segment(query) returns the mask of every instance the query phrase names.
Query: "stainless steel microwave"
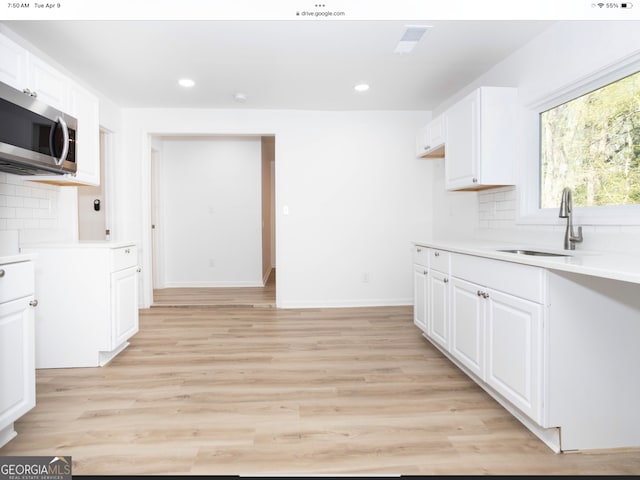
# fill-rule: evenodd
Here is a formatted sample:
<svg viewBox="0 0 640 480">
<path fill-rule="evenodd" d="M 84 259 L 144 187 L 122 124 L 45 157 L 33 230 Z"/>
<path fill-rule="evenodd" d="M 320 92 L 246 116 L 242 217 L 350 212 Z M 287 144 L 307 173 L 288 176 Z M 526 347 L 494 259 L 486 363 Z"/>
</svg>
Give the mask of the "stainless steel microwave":
<svg viewBox="0 0 640 480">
<path fill-rule="evenodd" d="M 21 175 L 61 175 L 76 172 L 76 133 L 78 125 L 77 119 L 50 106 L 28 94 L 0 82 L 0 171 Z"/>
</svg>

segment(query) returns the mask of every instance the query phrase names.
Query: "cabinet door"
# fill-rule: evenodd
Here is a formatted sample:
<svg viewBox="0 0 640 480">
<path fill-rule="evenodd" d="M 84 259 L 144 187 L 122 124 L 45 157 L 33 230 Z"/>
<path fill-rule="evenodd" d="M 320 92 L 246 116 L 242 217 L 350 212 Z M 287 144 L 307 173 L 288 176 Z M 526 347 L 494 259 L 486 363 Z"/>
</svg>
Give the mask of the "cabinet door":
<svg viewBox="0 0 640 480">
<path fill-rule="evenodd" d="M 486 382 L 531 418 L 539 423 L 541 422 L 541 359 L 542 320 L 543 310 L 541 305 L 510 295 L 490 290 L 487 303 L 486 332 Z"/>
<path fill-rule="evenodd" d="M 446 124 L 444 116 L 440 115 L 431 121 L 428 125 L 429 136 L 428 137 L 430 147 L 433 148 L 439 147 L 445 143 L 446 131 Z"/>
<path fill-rule="evenodd" d="M 77 144 L 76 160 L 77 164 L 77 171 L 73 180 L 79 183 L 96 186 L 100 184 L 100 160 L 99 103 L 97 98 L 89 92 L 76 84 L 72 84 L 70 91 L 69 113 L 78 119 Z"/>
<path fill-rule="evenodd" d="M 30 90 L 36 92 L 39 100 L 55 108 L 68 113 L 69 107 L 68 103 L 69 93 L 68 91 L 69 79 L 46 63 L 32 55 L 28 55 L 27 70 L 27 85 Z"/>
<path fill-rule="evenodd" d="M 0 81 L 21 91 L 27 87 L 26 82 L 26 64 L 27 52 L 21 47 L 4 36 L 0 35 Z"/>
<path fill-rule="evenodd" d="M 127 340 L 138 331 L 138 297 L 137 266 L 111 273 L 111 291 L 112 331 L 111 335 L 112 343 L 112 349 L 114 349 Z"/>
<path fill-rule="evenodd" d="M 448 303 L 449 299 L 448 288 L 449 282 L 448 275 L 432 269 L 428 278 L 430 304 L 429 305 L 429 329 L 428 333 L 430 337 L 444 348 L 449 350 L 449 308 Z"/>
<path fill-rule="evenodd" d="M 423 156 L 428 149 L 428 143 L 429 145 L 428 136 L 428 130 L 427 125 L 419 130 L 416 136 L 416 156 L 419 158 Z"/>
<path fill-rule="evenodd" d="M 484 314 L 485 302 L 481 294 L 484 290 L 478 285 L 453 277 L 451 277 L 451 353 L 470 370 L 482 379 L 484 364 L 483 360 L 484 336 Z"/>
<path fill-rule="evenodd" d="M 21 416 L 35 406 L 35 348 L 33 308 L 28 304 L 34 298 L 31 296 L 0 304 L 0 431 L 8 427 Z M 4 439 L 0 438 L 0 447 Z"/>
<path fill-rule="evenodd" d="M 423 332 L 427 333 L 428 303 L 428 284 L 427 280 L 428 276 L 428 271 L 426 267 L 414 263 L 414 324 L 420 328 Z"/>
<path fill-rule="evenodd" d="M 446 143 L 445 181 L 447 189 L 456 189 L 476 186 L 479 180 L 479 160 L 478 156 L 479 146 L 479 122 L 480 92 L 476 91 L 456 104 L 447 111 L 446 122 L 446 132 L 447 136 Z"/>
</svg>

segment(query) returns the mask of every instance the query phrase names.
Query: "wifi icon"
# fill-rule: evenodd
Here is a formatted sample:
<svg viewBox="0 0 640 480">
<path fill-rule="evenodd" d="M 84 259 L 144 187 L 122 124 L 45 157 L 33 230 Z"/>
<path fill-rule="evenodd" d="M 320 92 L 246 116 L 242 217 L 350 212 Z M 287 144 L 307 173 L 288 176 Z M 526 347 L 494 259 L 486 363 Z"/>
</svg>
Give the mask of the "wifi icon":
<svg viewBox="0 0 640 480">
<path fill-rule="evenodd" d="M 602 8 L 604 5 L 604 3 L 599 3 L 597 4 L 599 8 Z"/>
</svg>

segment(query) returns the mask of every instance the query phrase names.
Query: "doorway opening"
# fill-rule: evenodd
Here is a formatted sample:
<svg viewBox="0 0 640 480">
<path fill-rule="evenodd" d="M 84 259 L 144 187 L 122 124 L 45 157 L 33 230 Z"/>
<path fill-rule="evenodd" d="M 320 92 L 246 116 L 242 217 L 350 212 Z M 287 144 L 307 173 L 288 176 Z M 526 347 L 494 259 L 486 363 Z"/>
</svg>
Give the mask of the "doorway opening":
<svg viewBox="0 0 640 480">
<path fill-rule="evenodd" d="M 150 149 L 151 169 L 151 226 L 153 301 L 151 306 L 188 305 L 276 307 L 275 242 L 275 137 L 271 135 L 151 135 Z"/>
<path fill-rule="evenodd" d="M 77 190 L 78 202 L 78 239 L 82 241 L 92 241 L 109 240 L 111 220 L 110 215 L 109 202 L 112 198 L 110 190 L 111 182 L 111 151 L 112 133 L 100 128 L 99 139 L 100 171 L 100 182 L 98 186 L 79 186 Z"/>
</svg>

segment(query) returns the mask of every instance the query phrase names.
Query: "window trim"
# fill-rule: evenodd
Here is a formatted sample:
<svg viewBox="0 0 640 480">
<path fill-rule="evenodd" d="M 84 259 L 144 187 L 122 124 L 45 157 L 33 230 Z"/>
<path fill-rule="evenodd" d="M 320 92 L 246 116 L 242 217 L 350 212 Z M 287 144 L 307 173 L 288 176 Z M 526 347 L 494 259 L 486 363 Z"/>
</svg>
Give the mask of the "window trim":
<svg viewBox="0 0 640 480">
<path fill-rule="evenodd" d="M 540 126 L 539 115 L 543 112 L 623 78 L 640 70 L 640 51 L 638 51 L 539 98 L 525 105 L 526 111 L 524 121 L 525 137 L 522 161 L 519 170 L 520 202 L 516 223 L 532 225 L 558 225 L 561 220 L 558 216 L 560 200 L 558 198 L 558 208 L 539 208 L 540 156 Z M 640 225 L 640 204 L 628 205 L 577 207 L 573 211 L 574 224 L 587 225 Z"/>
</svg>

